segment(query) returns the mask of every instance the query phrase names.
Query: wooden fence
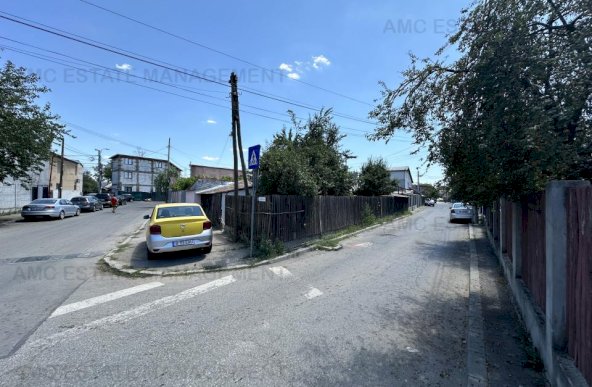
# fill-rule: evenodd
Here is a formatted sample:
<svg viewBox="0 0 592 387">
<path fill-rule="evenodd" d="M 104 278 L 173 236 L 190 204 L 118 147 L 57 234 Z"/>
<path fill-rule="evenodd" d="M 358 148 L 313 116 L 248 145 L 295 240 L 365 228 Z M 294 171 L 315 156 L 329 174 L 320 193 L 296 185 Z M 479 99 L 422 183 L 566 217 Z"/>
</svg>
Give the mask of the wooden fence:
<svg viewBox="0 0 592 387">
<path fill-rule="evenodd" d="M 488 235 L 496 251 L 513 294 L 535 346 L 540 352 L 552 385 L 592 385 L 592 187 L 588 181 L 553 181 L 548 183 L 544 192 L 529 195 L 514 203 L 502 199 L 483 209 Z M 573 359 L 575 367 L 560 366 L 557 354 L 561 357 L 568 355 Z"/>
<path fill-rule="evenodd" d="M 218 228 L 222 227 L 222 212 L 223 194 L 219 193 L 217 194 L 205 194 L 201 195 L 201 204 L 206 214 L 212 223 L 214 228 Z"/>
<path fill-rule="evenodd" d="M 544 311 L 546 307 L 546 265 L 545 222 L 545 192 L 534 194 L 523 199 L 521 204 L 522 228 L 521 248 L 522 254 L 522 268 L 521 275 L 523 280 L 530 291 L 537 305 Z"/>
<path fill-rule="evenodd" d="M 567 225 L 567 247 L 566 316 L 568 347 L 568 352 L 588 382 L 592 386 L 592 187 L 568 188 L 566 197 Z"/>
<path fill-rule="evenodd" d="M 362 222 L 364 209 L 366 205 L 376 217 L 391 215 L 405 211 L 409 208 L 409 197 L 395 197 L 325 196 L 308 197 L 281 195 L 272 195 L 256 201 L 255 232 L 255 239 L 279 240 L 285 242 L 313 237 L 339 230 Z M 225 227 L 232 233 L 238 226 L 238 234 L 241 239 L 248 240 L 250 233 L 251 205 L 251 197 L 239 197 L 235 204 L 235 197 L 228 195 L 226 199 L 225 218 Z M 235 211 L 238 211 L 238 223 L 235 227 Z"/>
</svg>

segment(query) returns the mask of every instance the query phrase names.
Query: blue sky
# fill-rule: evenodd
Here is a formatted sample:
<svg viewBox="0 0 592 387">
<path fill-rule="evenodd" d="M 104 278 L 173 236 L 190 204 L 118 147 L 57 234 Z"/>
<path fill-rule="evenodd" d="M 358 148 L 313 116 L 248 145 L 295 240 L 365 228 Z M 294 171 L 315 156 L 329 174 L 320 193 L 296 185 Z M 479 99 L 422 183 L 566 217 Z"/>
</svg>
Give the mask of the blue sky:
<svg viewBox="0 0 592 387">
<path fill-rule="evenodd" d="M 441 168 L 422 166 L 421 155 L 409 155 L 414 148 L 409 134 L 400 131 L 389 143 L 367 141 L 364 134 L 374 129 L 367 116 L 380 92 L 379 80 L 395 87 L 408 63 L 408 52 L 423 56 L 432 55 L 445 41 L 467 1 L 374 1 L 370 3 L 355 1 L 303 1 L 298 3 L 271 1 L 109 1 L 88 0 L 96 4 L 211 48 L 207 49 L 135 23 L 77 0 L 35 1 L 3 2 L 0 15 L 10 14 L 138 54 L 148 58 L 227 84 L 231 71 L 237 72 L 239 79 L 243 148 L 256 144 L 265 146 L 288 118 L 285 112 L 290 109 L 303 119 L 314 113 L 310 109 L 259 96 L 252 92 L 270 95 L 302 105 L 333 108 L 336 114 L 355 118 L 334 117 L 347 136 L 342 145 L 358 157 L 348 163 L 354 171 L 371 156 L 383 156 L 391 166 L 409 166 L 416 176 L 416 168 L 420 166 L 421 182 L 434 182 L 441 178 Z M 95 148 L 104 148 L 103 157 L 117 153 L 136 154 L 139 146 L 148 157 L 165 158 L 167 141 L 171 138 L 171 160 L 188 173 L 188 163 L 232 167 L 232 142 L 230 136 L 229 87 L 197 79 L 117 54 L 107 52 L 5 20 L 0 18 L 0 38 L 0 45 L 43 56 L 57 58 L 61 65 L 9 49 L 0 52 L 2 62 L 9 60 L 39 74 L 43 83 L 53 91 L 42 99 L 49 101 L 76 138 L 66 138 L 66 154 L 90 167 L 96 162 Z M 145 78 L 173 84 L 183 90 L 152 82 Z M 221 51 L 235 58 L 212 51 Z M 261 68 L 278 71 L 274 74 Z"/>
</svg>

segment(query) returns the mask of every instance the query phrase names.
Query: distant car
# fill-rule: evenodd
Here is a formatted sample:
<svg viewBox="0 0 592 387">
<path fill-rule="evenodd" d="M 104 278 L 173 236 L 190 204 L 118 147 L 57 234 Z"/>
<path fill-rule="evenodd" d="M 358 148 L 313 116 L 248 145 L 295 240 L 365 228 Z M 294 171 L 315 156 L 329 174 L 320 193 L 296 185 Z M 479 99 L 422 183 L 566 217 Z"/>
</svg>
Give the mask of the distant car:
<svg viewBox="0 0 592 387">
<path fill-rule="evenodd" d="M 150 220 L 146 230 L 146 237 L 147 253 L 148 259 L 155 259 L 157 255 L 161 253 L 195 249 L 200 250 L 206 254 L 211 252 L 213 239 L 212 224 L 199 204 L 189 203 L 173 203 L 169 204 L 159 204 L 153 210 L 151 215 L 145 215 L 144 218 Z"/>
<path fill-rule="evenodd" d="M 125 199 L 125 201 L 129 202 L 133 201 L 133 196 L 130 194 L 121 194 L 123 195 L 119 195 Z"/>
<path fill-rule="evenodd" d="M 425 201 L 425 205 L 428 206 L 433 206 L 431 207 L 435 206 L 435 202 L 436 203 L 433 199 L 428 199 Z"/>
<path fill-rule="evenodd" d="M 25 220 L 33 218 L 42 218 L 40 217 L 63 219 L 68 216 L 79 216 L 81 209 L 68 200 L 59 198 L 56 199 L 50 198 L 45 199 L 37 199 L 22 207 L 21 215 Z"/>
<path fill-rule="evenodd" d="M 117 195 L 116 197 L 118 201 L 118 205 L 125 205 L 129 202 L 128 201 L 123 195 Z"/>
<path fill-rule="evenodd" d="M 83 211 L 89 211 L 94 212 L 98 210 L 102 210 L 103 206 L 102 202 L 94 196 L 81 196 L 79 197 L 75 197 L 71 199 L 71 202 L 79 207 Z"/>
<path fill-rule="evenodd" d="M 454 202 L 450 208 L 450 223 L 460 220 L 471 221 L 473 217 L 473 211 L 474 211 L 473 207 L 464 203 L 460 202 Z"/>
<path fill-rule="evenodd" d="M 111 199 L 112 195 L 108 193 L 99 193 L 94 195 L 96 198 L 100 200 L 104 207 L 111 207 Z"/>
</svg>

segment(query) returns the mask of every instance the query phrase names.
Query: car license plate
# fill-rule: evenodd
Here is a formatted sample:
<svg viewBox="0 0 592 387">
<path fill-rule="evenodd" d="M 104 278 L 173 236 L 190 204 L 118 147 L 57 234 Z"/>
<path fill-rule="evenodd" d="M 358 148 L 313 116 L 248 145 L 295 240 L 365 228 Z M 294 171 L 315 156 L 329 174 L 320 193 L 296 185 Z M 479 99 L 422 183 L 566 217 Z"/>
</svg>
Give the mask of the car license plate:
<svg viewBox="0 0 592 387">
<path fill-rule="evenodd" d="M 194 239 L 190 240 L 186 240 L 178 241 L 173 242 L 173 247 L 182 246 L 193 245 L 197 243 L 197 240 L 193 240 Z"/>
</svg>

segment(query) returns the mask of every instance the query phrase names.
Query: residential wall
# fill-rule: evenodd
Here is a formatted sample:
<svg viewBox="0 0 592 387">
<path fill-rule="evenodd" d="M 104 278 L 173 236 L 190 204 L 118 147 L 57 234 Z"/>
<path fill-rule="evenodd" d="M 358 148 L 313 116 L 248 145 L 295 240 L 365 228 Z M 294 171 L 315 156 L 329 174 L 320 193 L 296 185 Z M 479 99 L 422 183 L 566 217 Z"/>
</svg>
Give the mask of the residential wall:
<svg viewBox="0 0 592 387">
<path fill-rule="evenodd" d="M 409 189 L 413 189 L 413 185 L 411 176 L 408 170 L 404 170 L 406 171 L 390 171 L 390 174 L 391 180 L 397 181 L 399 188 Z"/>
<path fill-rule="evenodd" d="M 129 156 L 123 156 L 112 159 L 112 184 L 113 190 L 122 191 L 151 193 L 155 191 L 154 180 L 159 173 L 166 171 L 167 162 L 164 160 L 151 159 Z"/>
<path fill-rule="evenodd" d="M 10 177 L 6 178 L 0 185 L 0 214 L 16 212 L 23 206 L 35 199 L 51 197 L 57 198 L 59 194 L 58 188 L 60 177 L 61 158 L 54 155 L 52 164 L 51 160 L 44 163 L 43 168 L 40 172 L 31 173 L 30 181 L 15 180 Z M 69 199 L 82 194 L 82 186 L 83 166 L 75 161 L 65 159 L 64 166 L 63 187 L 62 198 Z"/>
<path fill-rule="evenodd" d="M 31 190 L 23 186 L 20 180 L 15 180 L 8 176 L 0 185 L 0 215 L 18 212 L 22 206 L 28 204 L 31 200 Z"/>
<path fill-rule="evenodd" d="M 62 198 L 67 199 L 82 195 L 83 167 L 81 164 L 66 159 L 64 160 L 63 179 Z M 48 179 L 49 183 L 49 188 L 51 192 L 51 197 L 55 198 L 59 198 L 59 188 L 61 165 L 61 157 L 53 157 L 53 170 L 49 171 L 49 163 L 46 163 L 46 166 L 39 180 L 42 184 L 40 185 L 44 186 L 43 181 L 41 177 L 45 178 L 49 172 L 50 179 Z"/>
</svg>

